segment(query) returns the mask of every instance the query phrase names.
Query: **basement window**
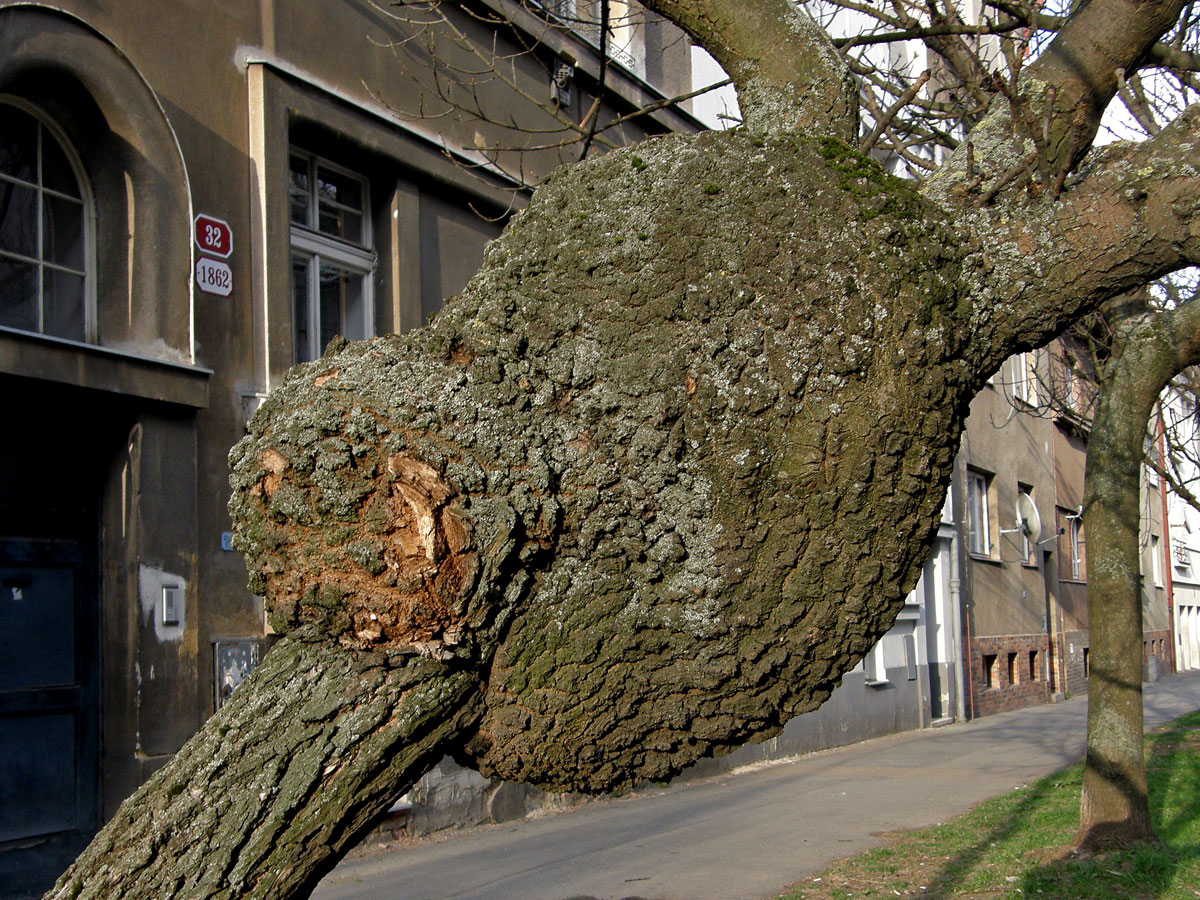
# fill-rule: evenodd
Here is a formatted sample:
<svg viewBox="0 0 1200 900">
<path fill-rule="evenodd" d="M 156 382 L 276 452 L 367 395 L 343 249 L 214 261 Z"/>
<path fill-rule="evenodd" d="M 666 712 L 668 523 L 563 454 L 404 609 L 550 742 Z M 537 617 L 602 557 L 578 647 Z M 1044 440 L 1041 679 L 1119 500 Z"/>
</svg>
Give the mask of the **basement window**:
<svg viewBox="0 0 1200 900">
<path fill-rule="evenodd" d="M 998 687 L 998 677 L 997 654 L 982 654 L 983 681 L 985 689 L 991 690 Z"/>
</svg>

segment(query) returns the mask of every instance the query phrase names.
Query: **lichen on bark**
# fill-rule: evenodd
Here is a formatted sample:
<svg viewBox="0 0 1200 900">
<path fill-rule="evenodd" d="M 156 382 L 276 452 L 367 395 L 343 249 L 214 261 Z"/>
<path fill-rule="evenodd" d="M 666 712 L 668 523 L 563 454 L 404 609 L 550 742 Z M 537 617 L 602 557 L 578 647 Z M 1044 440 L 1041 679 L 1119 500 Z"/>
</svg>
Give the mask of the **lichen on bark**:
<svg viewBox="0 0 1200 900">
<path fill-rule="evenodd" d="M 253 433 L 234 454 L 238 541 L 282 623 L 318 622 L 355 646 L 371 642 L 475 661 L 486 674 L 488 713 L 464 752 L 487 771 L 556 788 L 605 790 L 672 774 L 699 757 L 775 731 L 788 717 L 817 705 L 887 627 L 919 571 L 949 477 L 955 435 L 975 384 L 958 363 L 967 341 L 961 276 L 962 238 L 948 217 L 870 162 L 826 141 L 735 133 L 663 138 L 556 173 L 488 251 L 482 271 L 425 331 L 341 347 L 294 373 L 254 420 Z M 435 576 L 395 574 L 395 481 L 384 462 L 398 457 L 426 467 L 469 539 L 478 572 L 444 595 Z M 437 620 L 415 637 L 363 628 L 361 609 L 382 610 L 403 584 L 424 579 L 420 614 Z M 295 497 L 275 502 L 287 485 Z"/>
</svg>

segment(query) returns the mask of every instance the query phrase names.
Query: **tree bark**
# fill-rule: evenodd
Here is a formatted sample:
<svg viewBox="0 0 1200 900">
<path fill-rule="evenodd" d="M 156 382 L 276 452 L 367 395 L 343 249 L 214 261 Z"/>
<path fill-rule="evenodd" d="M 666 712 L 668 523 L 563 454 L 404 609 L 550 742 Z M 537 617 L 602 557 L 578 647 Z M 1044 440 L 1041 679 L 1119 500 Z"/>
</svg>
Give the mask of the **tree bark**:
<svg viewBox="0 0 1200 900">
<path fill-rule="evenodd" d="M 46 898 L 155 898 L 288 900 L 307 897 L 320 879 L 412 782 L 457 744 L 482 713 L 478 676 L 468 670 L 420 657 L 391 653 L 349 653 L 307 627 L 280 641 L 233 697 L 173 759 L 130 797 L 50 892 Z"/>
<path fill-rule="evenodd" d="M 357 709 L 358 668 L 381 656 L 433 667 L 422 691 L 445 688 L 417 722 L 395 711 L 399 742 L 420 757 L 362 789 L 365 806 L 291 805 L 247 834 L 239 819 L 284 789 L 289 766 L 274 763 L 225 782 L 205 760 L 226 724 L 254 721 L 249 698 L 212 721 L 180 757 L 129 804 L 65 878 L 59 897 L 119 881 L 124 897 L 238 896 L 301 896 L 383 806 L 444 751 L 475 761 L 482 770 L 548 787 L 603 791 L 670 776 L 697 759 L 776 733 L 790 717 L 817 706 L 887 628 L 918 576 L 933 537 L 968 403 L 990 371 L 1023 342 L 1040 342 L 1148 260 L 1146 249 L 1072 248 L 1065 236 L 1102 234 L 1078 225 L 1033 262 L 1020 248 L 1030 228 L 986 213 L 965 225 L 837 142 L 736 132 L 660 139 L 558 172 L 489 249 L 483 270 L 426 330 L 347 345 L 295 370 L 255 416 L 251 435 L 232 453 L 236 539 L 278 631 L 308 633 L 328 657 L 326 687 Z M 314 670 L 271 651 L 248 696 L 291 710 L 286 672 Z M 279 719 L 255 751 L 272 760 L 306 758 Z M 1039 316 L 1030 294 L 1049 277 L 1063 281 L 1062 304 Z M 333 742 L 326 766 L 306 790 L 321 798 L 345 755 Z M 1114 255 L 1109 280 L 1085 274 L 1097 251 Z M 228 786 L 229 808 L 206 800 L 209 781 Z M 209 823 L 212 837 L 193 841 L 190 818 Z M 436 729 L 436 740 L 405 736 L 404 727 Z M 180 812 L 157 815 L 154 797 Z M 184 836 L 167 846 L 168 821 Z"/>
<path fill-rule="evenodd" d="M 1081 800 L 1081 825 L 1076 844 L 1090 851 L 1155 839 L 1150 820 L 1143 749 L 1142 658 L 1142 615 L 1139 498 L 1146 422 L 1150 408 L 1145 401 L 1137 373 L 1122 365 L 1101 388 L 1087 459 L 1084 520 L 1087 537 L 1090 664 L 1088 703 L 1087 749 Z"/>
<path fill-rule="evenodd" d="M 797 4 L 787 0 L 761 0 L 750 14 L 740 0 L 647 0 L 643 5 L 677 23 L 700 45 L 707 49 L 737 84 L 739 104 L 746 127 L 757 132 L 795 132 L 832 137 L 852 146 L 858 138 L 858 86 L 824 30 Z"/>
</svg>

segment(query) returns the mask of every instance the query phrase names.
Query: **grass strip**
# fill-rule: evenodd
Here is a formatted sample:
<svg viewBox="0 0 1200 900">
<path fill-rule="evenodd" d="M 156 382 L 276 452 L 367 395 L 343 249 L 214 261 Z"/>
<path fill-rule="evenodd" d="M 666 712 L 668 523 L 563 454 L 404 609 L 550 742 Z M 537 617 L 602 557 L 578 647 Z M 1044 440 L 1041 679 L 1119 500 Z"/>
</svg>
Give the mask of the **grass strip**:
<svg viewBox="0 0 1200 900">
<path fill-rule="evenodd" d="M 916 900 L 1015 900 L 1034 897 L 1063 900 L 1196 900 L 1200 897 L 1200 711 L 1190 713 L 1147 736 L 1146 746 L 1152 823 L 1163 843 L 1088 857 L 1073 855 L 1070 846 L 1078 829 L 1082 763 L 980 804 L 956 820 L 934 827 L 891 835 L 887 845 L 842 861 L 789 889 L 779 900 L 845 900 L 861 898 Z"/>
</svg>

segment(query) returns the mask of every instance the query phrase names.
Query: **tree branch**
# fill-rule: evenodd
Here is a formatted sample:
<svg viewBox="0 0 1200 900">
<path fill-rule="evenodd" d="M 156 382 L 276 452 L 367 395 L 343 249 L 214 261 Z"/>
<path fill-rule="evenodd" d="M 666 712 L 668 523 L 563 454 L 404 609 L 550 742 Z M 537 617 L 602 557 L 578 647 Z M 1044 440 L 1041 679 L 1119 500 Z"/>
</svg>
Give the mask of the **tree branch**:
<svg viewBox="0 0 1200 900">
<path fill-rule="evenodd" d="M 817 136 L 830 136 L 852 145 L 858 132 L 858 91 L 851 75 L 825 32 L 790 0 L 648 0 L 643 5 L 677 23 L 718 61 L 735 82 L 747 128 L 764 132 L 797 130 Z"/>
<path fill-rule="evenodd" d="M 1110 298 L 1133 290 L 1184 266 L 1200 264 L 1200 111 L 1192 108 L 1152 138 L 1137 144 L 1124 143 L 1107 146 L 1089 165 L 1085 177 L 1072 184 L 1056 203 L 1047 197 L 1015 218 L 1011 208 L 976 215 L 973 225 L 983 245 L 975 257 L 981 294 L 990 299 L 976 304 L 972 328 L 978 332 L 1015 330 L 1019 341 L 1028 348 L 1042 345 L 1080 315 Z M 1008 257 L 1000 268 L 991 261 L 1000 256 Z"/>
<path fill-rule="evenodd" d="M 1078 148 L 1072 148 L 1066 121 L 1070 116 L 1058 115 L 1062 123 L 1050 137 L 1049 160 L 1053 169 L 1071 169 L 1090 147 L 1104 110 L 1120 88 L 1117 71 L 1132 72 L 1144 61 L 1158 42 L 1176 22 L 1186 0 L 1164 0 L 1160 2 L 1135 2 L 1131 0 L 1094 0 L 1078 7 L 1062 26 L 1053 42 L 1029 68 L 1029 76 L 1055 88 L 1053 106 L 1057 112 L 1085 109 L 1085 139 Z"/>
<path fill-rule="evenodd" d="M 309 895 L 314 886 L 361 837 L 390 804 L 470 730 L 482 713 L 477 673 L 412 655 L 348 651 L 332 641 L 316 639 L 309 628 L 280 641 L 225 706 L 157 773 L 130 798 L 59 881 L 48 898 L 205 897 L 214 900 L 298 900 Z"/>
</svg>

